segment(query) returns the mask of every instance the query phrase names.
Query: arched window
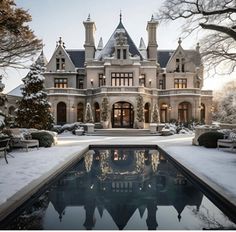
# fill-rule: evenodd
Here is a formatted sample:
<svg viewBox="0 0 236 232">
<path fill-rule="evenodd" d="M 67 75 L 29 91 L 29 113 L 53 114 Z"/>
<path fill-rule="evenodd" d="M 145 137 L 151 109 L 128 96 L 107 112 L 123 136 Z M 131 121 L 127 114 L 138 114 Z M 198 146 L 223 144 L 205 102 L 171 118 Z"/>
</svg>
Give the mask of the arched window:
<svg viewBox="0 0 236 232">
<path fill-rule="evenodd" d="M 96 101 L 94 104 L 94 113 L 95 111 L 94 115 L 95 117 L 94 116 L 95 122 L 100 122 L 100 108 L 98 103 Z"/>
<path fill-rule="evenodd" d="M 150 123 L 150 104 L 148 103 L 146 103 L 144 107 L 144 113 L 145 123 Z"/>
<path fill-rule="evenodd" d="M 66 123 L 67 119 L 66 118 L 66 113 L 67 109 L 66 108 L 66 104 L 63 102 L 59 102 L 57 105 L 57 123 L 58 125 L 62 125 Z"/>
<path fill-rule="evenodd" d="M 14 116 L 15 116 L 15 107 L 14 106 L 10 106 L 8 110 L 9 115 Z"/>
<path fill-rule="evenodd" d="M 79 122 L 83 122 L 84 120 L 84 107 L 83 103 L 78 103 L 77 108 L 77 121 Z"/>
<path fill-rule="evenodd" d="M 201 105 L 200 118 L 201 122 L 205 122 L 205 106 L 202 102 Z"/>
</svg>

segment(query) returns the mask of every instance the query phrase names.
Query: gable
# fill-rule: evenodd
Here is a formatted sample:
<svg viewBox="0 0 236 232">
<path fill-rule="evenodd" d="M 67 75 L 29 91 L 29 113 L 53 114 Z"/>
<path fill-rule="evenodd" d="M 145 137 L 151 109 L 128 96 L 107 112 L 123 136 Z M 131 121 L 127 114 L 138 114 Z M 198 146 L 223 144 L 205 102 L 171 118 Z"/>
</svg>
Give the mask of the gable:
<svg viewBox="0 0 236 232">
<path fill-rule="evenodd" d="M 75 70 L 75 66 L 72 61 L 70 57 L 67 53 L 64 48 L 61 44 L 59 44 L 53 54 L 53 55 L 48 63 L 46 67 L 47 72 L 54 72 L 59 71 L 70 72 L 74 72 Z M 61 58 L 65 59 L 65 69 L 63 70 L 57 70 L 56 65 L 56 60 L 57 58 L 61 59 Z"/>
<path fill-rule="evenodd" d="M 141 54 L 126 30 L 123 25 L 121 21 L 111 36 L 104 48 L 96 55 L 95 59 L 100 60 L 104 59 L 106 57 L 111 57 L 114 52 L 115 48 L 115 44 L 116 40 L 115 37 L 116 33 L 123 29 L 124 33 L 124 34 L 127 39 L 127 43 L 129 46 L 129 52 L 131 55 L 132 56 L 139 56 L 142 61 L 143 59 L 143 58 Z"/>
</svg>

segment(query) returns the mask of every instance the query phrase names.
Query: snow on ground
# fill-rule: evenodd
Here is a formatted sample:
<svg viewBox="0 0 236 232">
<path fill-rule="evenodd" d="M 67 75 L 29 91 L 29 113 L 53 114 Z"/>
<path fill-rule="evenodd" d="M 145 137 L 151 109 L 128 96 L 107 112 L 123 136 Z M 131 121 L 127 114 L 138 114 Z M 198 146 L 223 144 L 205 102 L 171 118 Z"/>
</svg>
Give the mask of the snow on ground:
<svg viewBox="0 0 236 232">
<path fill-rule="evenodd" d="M 14 158 L 8 157 L 9 164 L 6 164 L 4 157 L 0 159 L 0 205 L 4 202 L 18 191 L 24 187 L 32 181 L 38 178 L 59 164 L 66 160 L 68 156 L 76 152 L 82 148 L 82 146 L 76 147 L 60 147 L 57 146 L 50 148 L 30 149 L 28 153 L 24 150 L 19 150 L 9 153 L 14 156 Z"/>
<path fill-rule="evenodd" d="M 156 144 L 162 147 L 171 155 L 182 162 L 188 168 L 197 171 L 208 178 L 213 181 L 227 191 L 229 191 L 236 199 L 236 183 L 234 179 L 236 176 L 236 153 L 232 153 L 223 151 L 219 151 L 216 149 L 209 149 L 202 147 L 191 146 L 192 136 L 188 135 L 158 136 L 117 137 L 101 136 L 75 136 L 70 133 L 64 133 L 59 136 L 57 146 L 50 148 L 31 149 L 28 153 L 22 150 L 16 150 L 11 153 L 15 158 L 8 157 L 9 164 L 6 164 L 4 158 L 0 158 L 0 205 L 4 202 L 18 191 L 34 180 L 38 178 L 64 161 L 71 155 L 81 150 L 89 144 Z"/>
</svg>

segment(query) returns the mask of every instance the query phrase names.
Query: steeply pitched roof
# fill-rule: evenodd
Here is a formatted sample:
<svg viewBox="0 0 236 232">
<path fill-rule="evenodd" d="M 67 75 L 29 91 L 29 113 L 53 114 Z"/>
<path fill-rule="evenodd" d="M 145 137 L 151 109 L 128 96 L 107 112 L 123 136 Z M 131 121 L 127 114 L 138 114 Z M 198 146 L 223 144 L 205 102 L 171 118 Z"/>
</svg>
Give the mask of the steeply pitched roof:
<svg viewBox="0 0 236 232">
<path fill-rule="evenodd" d="M 129 52 L 130 52 L 132 56 L 138 55 L 142 61 L 143 58 L 138 49 L 132 40 L 124 26 L 123 25 L 121 20 L 119 24 L 113 33 L 105 46 L 100 53 L 98 53 L 97 57 L 95 57 L 96 59 L 101 60 L 105 57 L 108 56 L 108 57 L 112 55 L 114 51 L 115 43 L 116 39 L 115 38 L 116 33 L 121 30 L 123 30 L 127 38 L 127 42 L 129 46 Z"/>
<path fill-rule="evenodd" d="M 85 51 L 81 49 L 73 50 L 69 50 L 70 49 L 66 50 L 66 51 L 70 57 L 72 61 L 76 68 L 84 68 L 85 56 Z"/>
<path fill-rule="evenodd" d="M 158 62 L 162 68 L 165 68 L 168 62 L 172 55 L 176 50 L 158 50 L 157 54 L 158 60 Z M 195 50 L 184 50 L 184 53 L 188 59 L 188 61 L 193 62 L 198 68 L 201 64 L 201 57 L 199 53 Z"/>
<path fill-rule="evenodd" d="M 157 54 L 158 60 L 159 65 L 160 63 L 160 67 L 165 68 L 170 58 L 174 51 L 175 50 L 158 50 Z"/>
<path fill-rule="evenodd" d="M 21 84 L 20 85 L 14 88 L 14 89 L 7 93 L 8 96 L 13 96 L 22 97 L 22 95 L 21 88 L 25 85 Z"/>
</svg>

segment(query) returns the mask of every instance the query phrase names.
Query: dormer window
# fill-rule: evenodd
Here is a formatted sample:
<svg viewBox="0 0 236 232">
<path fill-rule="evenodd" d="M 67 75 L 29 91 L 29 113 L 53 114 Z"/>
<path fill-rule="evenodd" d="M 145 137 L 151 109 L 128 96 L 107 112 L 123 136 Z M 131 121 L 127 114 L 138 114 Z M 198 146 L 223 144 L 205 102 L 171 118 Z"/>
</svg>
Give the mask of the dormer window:
<svg viewBox="0 0 236 232">
<path fill-rule="evenodd" d="M 65 58 L 56 58 L 56 70 L 65 70 Z"/>
<path fill-rule="evenodd" d="M 121 57 L 121 50 L 119 49 L 117 49 L 117 59 L 120 59 Z"/>
<path fill-rule="evenodd" d="M 179 72 L 180 72 L 180 61 L 178 57 L 176 60 L 176 70 L 174 71 Z"/>
<path fill-rule="evenodd" d="M 123 59 L 127 59 L 127 50 L 125 49 L 123 49 Z"/>
</svg>

